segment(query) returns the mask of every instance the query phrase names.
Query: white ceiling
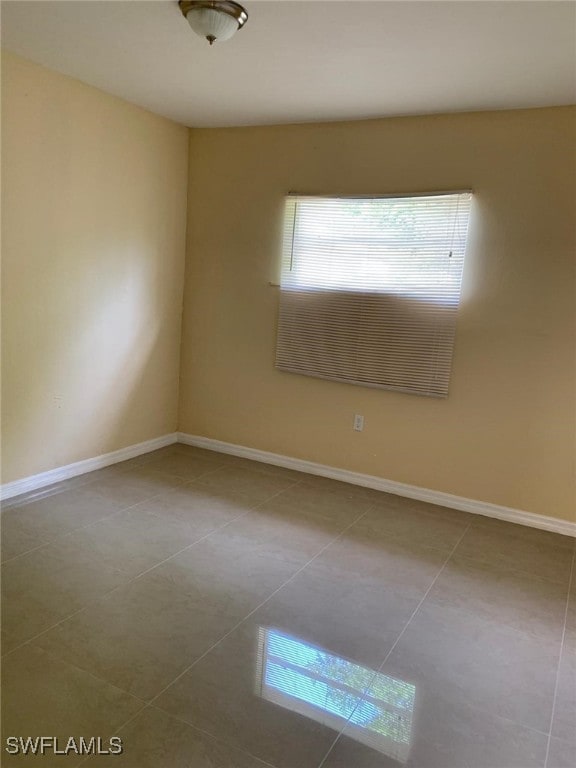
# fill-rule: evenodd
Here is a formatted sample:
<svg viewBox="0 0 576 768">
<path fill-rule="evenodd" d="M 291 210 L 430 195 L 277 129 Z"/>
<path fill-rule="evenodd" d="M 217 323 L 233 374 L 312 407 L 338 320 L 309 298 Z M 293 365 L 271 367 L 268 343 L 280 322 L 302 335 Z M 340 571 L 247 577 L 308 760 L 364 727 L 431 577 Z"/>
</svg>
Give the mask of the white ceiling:
<svg viewBox="0 0 576 768">
<path fill-rule="evenodd" d="M 576 3 L 571 0 L 511 1 L 469 0 L 460 2 L 363 0 L 274 0 L 245 0 L 250 20 L 232 40 L 211 47 L 192 32 L 174 0 L 90 0 L 40 1 L 8 0 L 2 3 L 2 45 L 18 54 L 190 126 L 221 126 L 369 118 L 382 116 L 559 105 L 576 102 Z"/>
</svg>

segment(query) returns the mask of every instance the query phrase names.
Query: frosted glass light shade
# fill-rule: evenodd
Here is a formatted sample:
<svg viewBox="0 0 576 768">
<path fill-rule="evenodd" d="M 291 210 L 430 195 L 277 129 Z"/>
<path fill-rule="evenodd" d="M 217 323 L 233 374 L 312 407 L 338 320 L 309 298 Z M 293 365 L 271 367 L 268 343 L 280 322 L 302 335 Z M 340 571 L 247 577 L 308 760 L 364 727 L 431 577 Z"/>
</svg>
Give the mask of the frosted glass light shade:
<svg viewBox="0 0 576 768">
<path fill-rule="evenodd" d="M 211 8 L 191 8 L 187 13 L 186 17 L 193 31 L 199 35 L 206 38 L 211 42 L 215 40 L 220 41 L 224 41 L 230 39 L 239 28 L 238 21 L 232 16 L 225 12 Z"/>
</svg>

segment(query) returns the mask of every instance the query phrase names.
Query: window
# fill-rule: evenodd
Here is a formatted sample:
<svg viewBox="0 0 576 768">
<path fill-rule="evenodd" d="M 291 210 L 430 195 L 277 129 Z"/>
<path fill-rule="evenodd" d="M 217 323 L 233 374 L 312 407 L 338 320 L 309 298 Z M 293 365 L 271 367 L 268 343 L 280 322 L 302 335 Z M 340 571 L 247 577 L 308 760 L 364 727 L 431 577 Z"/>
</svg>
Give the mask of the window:
<svg viewBox="0 0 576 768">
<path fill-rule="evenodd" d="M 428 396 L 447 397 L 471 199 L 471 192 L 461 192 L 376 198 L 328 198 L 291 195 L 286 199 L 276 368 L 286 371 L 361 385 L 398 390 Z"/>
</svg>

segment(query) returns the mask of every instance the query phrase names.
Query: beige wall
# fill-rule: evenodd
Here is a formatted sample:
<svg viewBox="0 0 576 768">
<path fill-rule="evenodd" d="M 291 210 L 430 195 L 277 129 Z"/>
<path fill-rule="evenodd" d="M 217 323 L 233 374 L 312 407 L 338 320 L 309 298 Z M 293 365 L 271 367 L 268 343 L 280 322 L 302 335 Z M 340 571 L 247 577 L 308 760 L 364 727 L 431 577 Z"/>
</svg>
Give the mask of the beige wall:
<svg viewBox="0 0 576 768">
<path fill-rule="evenodd" d="M 177 426 L 178 365 L 185 236 L 188 130 L 85 85 L 9 54 L 2 56 L 2 128 L 3 374 L 3 483 L 172 432 Z"/>
<path fill-rule="evenodd" d="M 2 58 L 3 483 L 180 430 L 565 519 L 576 519 L 575 481 L 576 361 L 574 200 L 576 195 L 574 144 L 576 110 L 568 108 L 454 115 L 334 124 L 192 131 L 190 136 L 189 227 L 179 421 L 177 416 L 178 364 L 187 182 L 187 130 L 76 81 L 5 53 Z M 283 194 L 290 190 L 311 193 L 375 193 L 468 188 L 476 190 L 450 396 L 446 401 L 362 388 L 277 372 L 273 367 L 278 291 L 267 284 L 279 277 Z M 365 415 L 364 433 L 351 430 L 354 412 Z"/>
<path fill-rule="evenodd" d="M 466 114 L 335 124 L 192 131 L 190 148 L 189 225 L 180 398 L 180 430 L 564 519 L 575 519 L 575 231 L 574 227 L 576 110 L 569 108 Z M 438 400 L 318 380 L 275 371 L 274 358 L 278 292 L 267 283 L 278 278 L 283 195 L 290 190 L 306 193 L 380 193 L 470 188 L 476 192 L 449 399 Z M 365 415 L 364 433 L 351 430 L 354 412 Z"/>
</svg>

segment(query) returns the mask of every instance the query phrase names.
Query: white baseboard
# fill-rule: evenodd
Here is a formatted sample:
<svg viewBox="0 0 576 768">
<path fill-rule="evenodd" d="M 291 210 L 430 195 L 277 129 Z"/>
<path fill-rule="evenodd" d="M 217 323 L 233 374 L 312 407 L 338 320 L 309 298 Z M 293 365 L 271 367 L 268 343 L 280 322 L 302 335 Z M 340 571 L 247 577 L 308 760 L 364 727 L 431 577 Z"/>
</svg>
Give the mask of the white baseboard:
<svg viewBox="0 0 576 768">
<path fill-rule="evenodd" d="M 145 454 L 177 442 L 312 474 L 366 487 L 455 509 L 554 532 L 576 538 L 576 523 L 503 506 L 368 475 L 213 439 L 184 433 L 172 433 L 108 453 L 4 484 L 0 486 L 0 499 L 6 499 L 37 490 L 49 485 Z"/>
<path fill-rule="evenodd" d="M 455 495 L 346 470 L 213 439 L 184 433 L 178 433 L 178 442 L 215 451 L 321 476 L 447 507 L 467 512 L 486 516 L 570 536 L 576 537 L 576 523 Z"/>
<path fill-rule="evenodd" d="M 64 480 L 142 455 L 177 442 L 178 438 L 176 433 L 169 434 L 98 456 L 20 479 L 0 486 L 0 499 L 6 499 L 36 490 L 60 481 Z"/>
</svg>

